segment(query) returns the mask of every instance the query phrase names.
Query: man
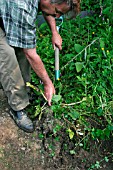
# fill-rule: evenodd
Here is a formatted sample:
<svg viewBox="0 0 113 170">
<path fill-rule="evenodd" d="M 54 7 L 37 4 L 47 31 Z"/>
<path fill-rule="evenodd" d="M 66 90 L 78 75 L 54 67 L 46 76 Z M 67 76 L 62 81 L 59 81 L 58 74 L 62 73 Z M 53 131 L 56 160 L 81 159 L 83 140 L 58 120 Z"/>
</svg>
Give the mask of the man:
<svg viewBox="0 0 113 170">
<path fill-rule="evenodd" d="M 36 30 L 35 23 L 37 16 L 38 11 L 42 11 L 43 14 L 51 30 L 52 34 L 52 39 L 53 49 L 56 45 L 61 51 L 62 47 L 62 40 L 56 29 L 55 17 L 59 17 L 64 14 L 70 11 L 74 11 L 76 15 L 79 10 L 79 0 L 20 0 L 0 0 L 0 18 L 1 22 L 0 27 L 0 81 L 2 85 L 6 95 L 8 99 L 8 102 L 11 108 L 10 113 L 15 122 L 18 126 L 20 128 L 27 132 L 34 132 L 34 127 L 32 122 L 25 111 L 26 106 L 29 104 L 29 100 L 26 88 L 26 82 L 30 80 L 30 65 L 37 75 L 42 81 L 44 85 L 44 92 L 46 97 L 48 101 L 48 105 L 50 106 L 52 97 L 55 93 L 55 89 L 53 84 L 49 77 L 39 56 L 36 52 Z"/>
</svg>

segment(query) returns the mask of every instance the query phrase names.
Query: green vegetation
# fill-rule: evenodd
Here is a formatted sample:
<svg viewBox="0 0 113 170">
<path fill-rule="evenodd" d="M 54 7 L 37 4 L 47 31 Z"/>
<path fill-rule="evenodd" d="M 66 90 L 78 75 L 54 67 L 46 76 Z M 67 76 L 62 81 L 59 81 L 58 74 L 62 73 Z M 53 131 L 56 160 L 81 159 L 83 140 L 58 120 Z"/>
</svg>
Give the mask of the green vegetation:
<svg viewBox="0 0 113 170">
<path fill-rule="evenodd" d="M 96 12 L 91 16 L 87 16 L 83 18 L 78 17 L 70 21 L 64 21 L 62 28 L 60 33 L 63 39 L 63 48 L 60 52 L 60 68 L 61 76 L 59 81 L 55 81 L 54 66 L 54 51 L 52 47 L 51 40 L 51 34 L 49 29 L 45 23 L 37 30 L 37 35 L 38 39 L 37 44 L 37 52 L 41 57 L 41 58 L 44 63 L 49 75 L 54 83 L 56 90 L 56 94 L 53 98 L 53 100 L 51 108 L 53 112 L 55 119 L 60 119 L 64 121 L 66 126 L 66 132 L 69 136 L 70 140 L 72 140 L 80 146 L 87 149 L 89 139 L 92 138 L 95 140 L 100 140 L 109 139 L 113 134 L 113 42 L 112 38 L 113 32 L 113 5 L 110 0 L 105 0 L 102 4 L 102 0 L 93 2 L 88 0 L 85 1 L 83 0 L 81 4 L 81 11 L 88 11 L 92 10 Z M 32 110 L 33 108 L 35 112 L 35 116 L 39 115 L 41 120 L 42 113 L 46 102 L 40 96 L 40 91 L 33 90 L 35 91 L 37 97 L 34 99 Z M 32 76 L 32 84 L 42 90 L 43 90 L 43 86 L 40 81 L 37 77 L 33 71 Z M 59 131 L 63 128 L 59 124 L 53 128 L 53 135 Z M 69 153 L 73 154 L 76 152 L 72 149 Z M 43 136 L 41 134 L 41 139 Z"/>
</svg>

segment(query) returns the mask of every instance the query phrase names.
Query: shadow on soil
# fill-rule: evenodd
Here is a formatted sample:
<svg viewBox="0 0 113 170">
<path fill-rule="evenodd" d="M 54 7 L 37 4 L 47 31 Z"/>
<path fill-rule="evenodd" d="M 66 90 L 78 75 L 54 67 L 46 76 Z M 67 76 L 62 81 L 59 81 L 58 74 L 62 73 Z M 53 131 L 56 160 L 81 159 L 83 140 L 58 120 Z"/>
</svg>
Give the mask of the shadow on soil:
<svg viewBox="0 0 113 170">
<path fill-rule="evenodd" d="M 6 98 L 2 90 L 0 90 L 0 170 L 57 170 L 95 170 L 99 169 L 106 170 L 113 170 L 113 158 L 110 156 L 108 163 L 104 158 L 109 156 L 113 151 L 113 139 L 100 143 L 92 141 L 89 151 L 85 151 L 82 147 L 77 148 L 74 154 L 70 154 L 70 150 L 72 150 L 76 146 L 69 139 L 68 135 L 62 130 L 57 134 L 53 136 L 52 129 L 53 131 L 53 125 L 63 123 L 56 119 L 52 115 L 52 111 L 51 113 L 49 109 L 49 115 L 47 109 L 40 121 L 38 119 L 36 122 L 36 128 L 34 133 L 28 134 L 19 129 L 14 123 L 12 119 L 8 116 L 9 109 Z M 99 163 L 99 167 L 91 167 L 92 163 L 94 165 Z"/>
</svg>

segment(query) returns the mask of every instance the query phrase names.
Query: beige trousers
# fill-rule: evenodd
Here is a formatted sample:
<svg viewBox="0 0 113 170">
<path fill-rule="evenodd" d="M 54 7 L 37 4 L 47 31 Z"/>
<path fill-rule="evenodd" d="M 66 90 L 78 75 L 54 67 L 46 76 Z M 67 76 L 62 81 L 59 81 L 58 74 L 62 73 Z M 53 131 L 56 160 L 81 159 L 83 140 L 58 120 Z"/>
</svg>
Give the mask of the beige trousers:
<svg viewBox="0 0 113 170">
<path fill-rule="evenodd" d="M 30 81 L 30 66 L 21 48 L 14 48 L 7 44 L 5 34 L 1 28 L 0 29 L 0 83 L 1 83 L 6 95 L 8 99 L 8 102 L 12 109 L 16 111 L 20 110 L 24 108 L 29 104 L 29 100 L 26 87 L 25 84 L 28 81 Z"/>
</svg>

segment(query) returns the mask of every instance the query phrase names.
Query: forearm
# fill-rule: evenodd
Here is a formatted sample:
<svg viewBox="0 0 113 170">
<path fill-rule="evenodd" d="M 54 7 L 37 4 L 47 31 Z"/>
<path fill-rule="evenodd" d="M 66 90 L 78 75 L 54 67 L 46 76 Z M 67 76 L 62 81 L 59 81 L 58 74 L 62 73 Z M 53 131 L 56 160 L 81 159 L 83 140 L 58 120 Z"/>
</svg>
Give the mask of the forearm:
<svg viewBox="0 0 113 170">
<path fill-rule="evenodd" d="M 51 83 L 51 81 L 47 73 L 43 63 L 40 58 L 38 54 L 36 53 L 36 49 L 35 48 L 33 49 L 25 49 L 23 50 L 31 66 L 37 75 L 43 82 L 45 84 Z"/>
<path fill-rule="evenodd" d="M 51 30 L 52 34 L 52 44 L 55 51 L 56 45 L 61 51 L 62 47 L 62 39 L 60 35 L 57 30 L 56 26 L 56 22 L 54 17 L 50 16 L 44 16 Z"/>
<path fill-rule="evenodd" d="M 55 18 L 49 15 L 50 16 L 45 16 L 44 14 L 44 17 L 48 24 L 50 28 L 52 34 L 55 34 L 57 31 Z"/>
</svg>

